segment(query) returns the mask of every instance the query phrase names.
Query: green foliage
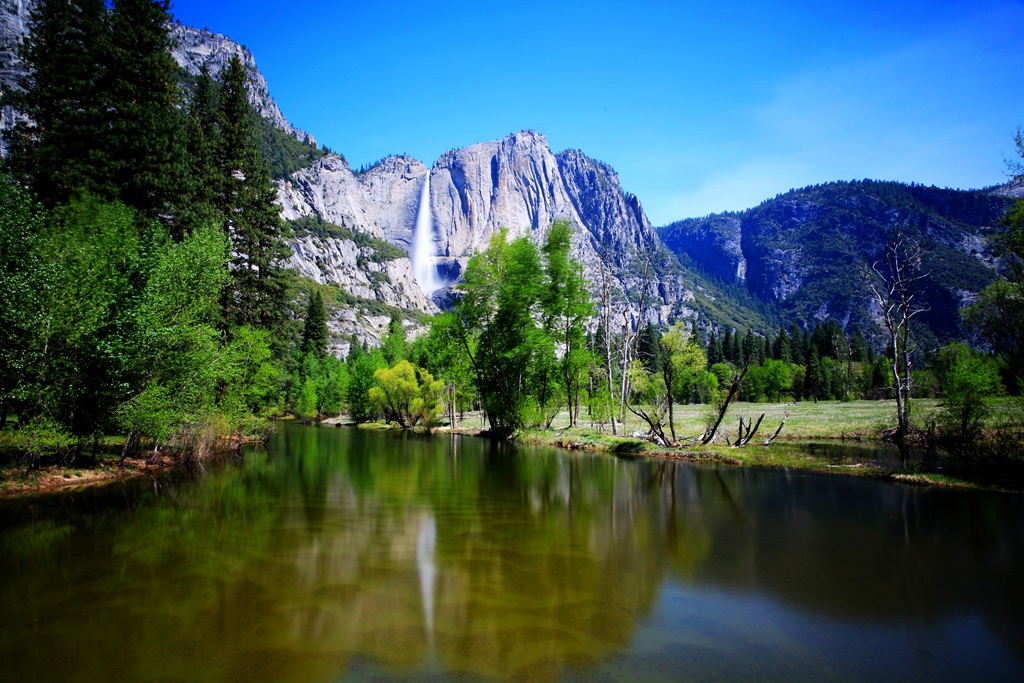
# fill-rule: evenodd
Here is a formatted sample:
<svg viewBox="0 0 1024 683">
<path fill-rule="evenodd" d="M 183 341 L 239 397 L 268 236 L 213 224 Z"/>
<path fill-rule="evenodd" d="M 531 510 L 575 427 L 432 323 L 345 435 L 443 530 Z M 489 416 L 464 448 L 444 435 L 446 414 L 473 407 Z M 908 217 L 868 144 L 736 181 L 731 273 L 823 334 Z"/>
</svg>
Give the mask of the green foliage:
<svg viewBox="0 0 1024 683">
<path fill-rule="evenodd" d="M 378 369 L 373 373 L 377 384 L 368 390 L 369 399 L 375 407 L 388 421 L 393 422 L 404 428 L 409 428 L 419 425 L 429 429 L 435 425 L 437 417 L 442 414 L 444 407 L 441 399 L 444 382 L 433 378 L 426 370 L 413 366 L 409 361 L 401 360 L 394 367 Z"/>
<path fill-rule="evenodd" d="M 228 277 L 226 268 L 227 244 L 223 236 L 211 227 L 195 232 L 179 244 L 168 243 L 164 248 L 143 291 L 137 331 L 124 363 L 139 379 L 131 396 L 117 407 L 119 424 L 133 439 L 150 438 L 166 444 L 190 432 L 192 428 L 213 421 L 217 384 L 233 378 L 232 402 L 240 401 L 236 375 L 245 371 L 237 367 L 222 369 L 220 338 L 214 326 L 217 297 Z"/>
<path fill-rule="evenodd" d="M 388 326 L 388 331 L 383 340 L 382 347 L 382 351 L 386 363 L 390 366 L 395 364 L 402 360 L 406 359 L 407 351 L 407 346 L 405 330 L 398 316 L 393 315 Z"/>
<path fill-rule="evenodd" d="M 257 434 L 267 427 L 266 417 L 284 408 L 281 392 L 301 362 L 287 359 L 298 342 L 298 316 L 287 306 L 291 279 L 281 265 L 290 250 L 283 244 L 272 179 L 260 154 L 260 134 L 267 127 L 251 109 L 244 66 L 233 59 L 217 84 L 204 72 L 190 82 L 193 100 L 185 107 L 179 70 L 170 53 L 167 0 L 118 0 L 110 5 L 94 0 L 43 0 L 34 8 L 22 55 L 34 73 L 4 95 L 4 103 L 31 117 L 11 133 L 10 169 L 44 200 L 45 210 L 7 176 L 0 177 L 0 277 L 4 302 L 0 314 L 0 413 L 17 412 L 22 425 L 44 425 L 81 440 L 118 428 L 127 434 L 125 454 L 137 450 L 145 440 L 195 453 L 229 431 Z M 327 357 L 323 300 L 310 317 L 305 343 L 318 357 L 313 378 L 319 412 L 340 410 L 348 382 L 347 367 Z M 267 141 L 285 168 L 294 169 L 298 155 L 313 159 L 323 153 L 267 133 Z M 353 235 L 373 258 L 386 261 L 394 250 Z"/>
<path fill-rule="evenodd" d="M 793 385 L 793 366 L 778 360 L 770 359 L 761 364 L 752 366 L 744 378 L 744 399 L 750 401 L 762 401 L 766 400 L 781 401 L 783 394 L 791 392 Z"/>
<path fill-rule="evenodd" d="M 273 360 L 270 332 L 244 326 L 233 330 L 231 341 L 220 352 L 218 384 L 219 388 L 218 410 L 225 416 L 232 429 L 246 435 L 253 435 L 263 433 L 268 427 L 265 417 L 276 391 L 280 370 Z"/>
<path fill-rule="evenodd" d="M 0 290 L 3 294 L 3 304 L 0 308 L 0 410 L 6 413 L 7 408 L 30 392 L 26 382 L 34 347 L 31 341 L 36 332 L 32 323 L 38 314 L 38 305 L 36 300 L 39 277 L 44 267 L 34 241 L 45 225 L 46 216 L 40 207 L 34 203 L 28 193 L 22 189 L 6 174 L 0 174 Z"/>
<path fill-rule="evenodd" d="M 446 401 L 451 412 L 451 419 L 455 419 L 456 408 L 460 406 L 468 406 L 474 396 L 474 376 L 471 358 L 463 344 L 461 324 L 453 312 L 444 312 L 431 321 L 428 334 L 418 339 L 422 345 L 422 354 L 414 357 L 414 361 L 428 370 L 436 377 L 444 382 L 447 396 Z"/>
<path fill-rule="evenodd" d="M 990 413 L 986 400 L 1000 391 L 1001 387 L 997 368 L 993 359 L 974 351 L 962 343 L 954 343 L 940 350 L 937 356 L 935 367 L 942 395 L 939 418 L 941 429 L 950 449 L 957 453 L 965 453 L 981 435 L 984 421 Z"/>
<path fill-rule="evenodd" d="M 324 358 L 327 353 L 328 341 L 327 312 L 322 295 L 319 290 L 314 290 L 309 299 L 304 322 L 301 345 L 301 352 L 312 354 L 318 358 Z"/>
<path fill-rule="evenodd" d="M 317 417 L 318 413 L 318 396 L 315 382 L 313 378 L 306 378 L 302 384 L 302 388 L 294 409 L 295 417 L 301 421 L 308 422 Z"/>
<path fill-rule="evenodd" d="M 10 442 L 11 446 L 22 455 L 23 464 L 30 468 L 38 468 L 41 458 L 45 455 L 54 455 L 61 459 L 66 459 L 67 454 L 71 452 L 76 440 L 63 427 L 47 417 L 40 415 L 21 423 Z"/>
<path fill-rule="evenodd" d="M 495 437 L 506 438 L 529 426 L 548 423 L 564 400 L 577 405 L 582 374 L 588 364 L 582 323 L 590 313 L 590 303 L 578 266 L 568 256 L 571 233 L 566 225 L 555 224 L 550 231 L 543 264 L 535 246 L 526 237 L 507 242 L 507 230 L 495 233 L 487 249 L 470 259 L 454 310 L 461 326 L 459 333 L 460 342 L 470 359 L 483 408 Z M 562 362 L 557 358 L 556 343 L 563 348 Z"/>
<path fill-rule="evenodd" d="M 348 361 L 349 371 L 349 379 L 347 395 L 349 404 L 349 411 L 352 418 L 360 423 L 370 420 L 376 415 L 375 408 L 369 398 L 369 391 L 376 383 L 374 373 L 379 369 L 386 368 L 387 364 L 380 349 L 375 348 L 369 352 L 355 351 L 351 353 Z"/>
<path fill-rule="evenodd" d="M 576 424 L 583 379 L 593 359 L 586 345 L 586 327 L 593 313 L 593 305 L 590 300 L 588 283 L 583 276 L 582 265 L 571 259 L 572 229 L 568 221 L 561 220 L 551 224 L 543 249 L 546 279 L 541 297 L 541 306 L 543 313 L 543 329 L 547 338 L 539 340 L 545 347 L 538 355 L 538 375 L 545 378 L 537 399 L 545 416 L 544 421 L 547 425 L 564 400 L 570 407 L 570 427 Z M 561 350 L 561 358 L 556 361 L 554 347 Z"/>
<path fill-rule="evenodd" d="M 256 133 L 260 155 L 266 163 L 272 177 L 276 179 L 285 178 L 295 172 L 308 167 L 321 158 L 326 155 L 326 151 L 320 150 L 316 145 L 302 142 L 275 127 L 267 120 L 259 118 Z"/>
</svg>

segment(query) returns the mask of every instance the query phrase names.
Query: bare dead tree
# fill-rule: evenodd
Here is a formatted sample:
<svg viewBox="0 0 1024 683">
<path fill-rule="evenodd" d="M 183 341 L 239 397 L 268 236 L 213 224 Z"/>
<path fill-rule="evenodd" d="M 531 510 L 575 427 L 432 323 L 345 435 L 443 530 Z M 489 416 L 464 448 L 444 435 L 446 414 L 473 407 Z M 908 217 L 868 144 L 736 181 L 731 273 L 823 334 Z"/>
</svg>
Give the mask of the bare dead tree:
<svg viewBox="0 0 1024 683">
<path fill-rule="evenodd" d="M 611 422 L 612 432 L 614 436 L 618 434 L 615 412 L 613 402 L 613 373 L 611 343 L 611 302 L 608 271 L 606 266 L 604 249 L 602 250 L 600 263 L 601 279 L 601 323 L 604 329 L 605 357 L 605 366 L 608 388 L 608 412 Z"/>
<path fill-rule="evenodd" d="M 757 432 L 766 414 L 762 412 L 755 424 L 752 418 L 745 421 L 743 416 L 740 416 L 737 438 L 735 443 L 730 445 L 737 448 L 746 446 Z"/>
<path fill-rule="evenodd" d="M 779 426 L 773 435 L 763 442 L 762 446 L 767 446 L 778 437 L 784 427 L 787 420 L 789 416 L 789 410 L 784 411 L 784 416 Z"/>
<path fill-rule="evenodd" d="M 738 397 L 738 395 L 742 380 L 751 366 L 752 356 L 746 359 L 743 366 L 739 372 L 733 375 L 729 390 L 725 395 L 717 404 L 717 415 L 708 425 L 703 435 L 698 439 L 702 446 L 711 443 L 714 439 L 731 403 Z"/>
<path fill-rule="evenodd" d="M 910 406 L 912 385 L 911 364 L 912 355 L 916 348 L 911 337 L 910 324 L 914 317 L 930 309 L 916 297 L 918 285 L 929 274 L 920 272 L 921 250 L 919 246 L 898 232 L 892 242 L 886 247 L 884 268 L 877 262 L 871 267 L 875 275 L 870 284 L 875 300 L 881 309 L 883 322 L 888 335 L 892 359 L 890 368 L 894 383 L 898 428 L 897 439 L 902 448 L 911 429 L 910 420 Z"/>
<path fill-rule="evenodd" d="M 629 392 L 628 366 L 631 361 L 638 356 L 637 349 L 642 322 L 644 317 L 646 296 L 650 285 L 651 258 L 649 252 L 646 256 L 644 274 L 641 282 L 638 306 L 638 312 L 635 325 L 631 325 L 627 306 L 623 310 L 623 338 L 622 377 L 619 408 L 621 419 L 624 423 L 626 405 Z"/>
<path fill-rule="evenodd" d="M 676 445 L 675 441 L 669 439 L 664 430 L 665 421 L 665 417 L 667 413 L 667 403 L 664 397 L 660 397 L 660 399 L 650 406 L 649 410 L 641 406 L 631 406 L 627 401 L 627 406 L 628 410 L 641 419 L 647 424 L 650 432 L 650 438 L 660 445 L 667 446 L 672 446 Z"/>
</svg>

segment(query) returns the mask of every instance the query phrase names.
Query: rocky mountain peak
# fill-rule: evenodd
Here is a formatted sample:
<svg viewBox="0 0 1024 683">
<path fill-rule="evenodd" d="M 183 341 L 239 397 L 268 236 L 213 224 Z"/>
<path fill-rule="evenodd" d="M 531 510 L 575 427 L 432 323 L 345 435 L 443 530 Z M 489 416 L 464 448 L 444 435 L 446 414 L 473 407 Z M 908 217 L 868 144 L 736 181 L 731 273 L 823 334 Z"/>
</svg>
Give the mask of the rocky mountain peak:
<svg viewBox="0 0 1024 683">
<path fill-rule="evenodd" d="M 270 95 L 266 80 L 257 67 L 255 57 L 248 49 L 225 36 L 205 29 L 198 29 L 175 23 L 169 28 L 175 45 L 171 52 L 179 65 L 192 75 L 198 75 L 204 65 L 212 77 L 216 78 L 233 56 L 238 55 L 250 76 L 249 98 L 257 112 L 275 127 L 302 142 L 315 146 L 316 142 L 311 134 L 294 127 L 282 114 L 276 102 Z"/>
</svg>

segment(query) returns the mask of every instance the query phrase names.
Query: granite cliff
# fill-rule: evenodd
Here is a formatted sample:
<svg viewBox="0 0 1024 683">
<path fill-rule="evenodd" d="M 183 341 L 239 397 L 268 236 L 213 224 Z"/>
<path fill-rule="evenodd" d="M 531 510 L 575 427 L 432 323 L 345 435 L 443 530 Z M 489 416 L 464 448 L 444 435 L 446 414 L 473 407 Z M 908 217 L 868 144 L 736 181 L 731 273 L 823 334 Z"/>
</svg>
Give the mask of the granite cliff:
<svg viewBox="0 0 1024 683">
<path fill-rule="evenodd" d="M 444 285 L 435 298 L 442 303 L 460 278 L 471 255 L 485 248 L 494 232 L 506 227 L 512 237 L 527 235 L 539 244 L 554 220 L 565 219 L 575 226 L 574 254 L 583 264 L 594 288 L 600 285 L 602 260 L 611 278 L 610 286 L 620 306 L 628 305 L 636 315 L 646 268 L 650 288 L 645 297 L 644 317 L 662 323 L 685 312 L 689 294 L 682 272 L 649 223 L 637 198 L 622 191 L 617 174 L 608 166 L 573 150 L 553 155 L 544 136 L 532 131 L 521 131 L 498 141 L 486 142 L 444 154 L 430 169 L 430 209 L 433 219 L 438 270 Z M 390 157 L 363 174 L 355 175 L 339 157 L 330 156 L 280 182 L 279 197 L 286 218 L 316 215 L 327 221 L 378 236 L 406 250 L 411 249 L 419 192 L 428 172 L 426 165 L 406 157 Z"/>
</svg>

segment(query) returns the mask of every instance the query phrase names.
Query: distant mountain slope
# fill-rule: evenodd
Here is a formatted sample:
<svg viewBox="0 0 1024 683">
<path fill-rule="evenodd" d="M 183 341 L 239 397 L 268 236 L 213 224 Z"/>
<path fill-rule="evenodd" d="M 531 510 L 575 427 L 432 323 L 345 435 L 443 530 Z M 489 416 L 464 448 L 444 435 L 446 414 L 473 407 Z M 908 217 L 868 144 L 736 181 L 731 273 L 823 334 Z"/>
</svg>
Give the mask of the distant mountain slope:
<svg viewBox="0 0 1024 683">
<path fill-rule="evenodd" d="M 1013 199 L 1010 193 L 995 191 L 960 191 L 891 182 L 861 181 L 828 183 L 785 193 L 748 211 L 680 221 L 659 229 L 662 239 L 673 252 L 698 264 L 707 274 L 744 287 L 762 302 L 778 305 L 783 318 L 805 324 L 832 318 L 870 330 L 879 310 L 871 301 L 868 277 L 872 265 L 883 260 L 885 246 L 898 230 L 918 242 L 922 249 L 922 271 L 928 274 L 920 292 L 932 308 L 922 319 L 938 340 L 964 335 L 958 312 L 994 277 L 997 265 L 990 239 Z"/>
</svg>

